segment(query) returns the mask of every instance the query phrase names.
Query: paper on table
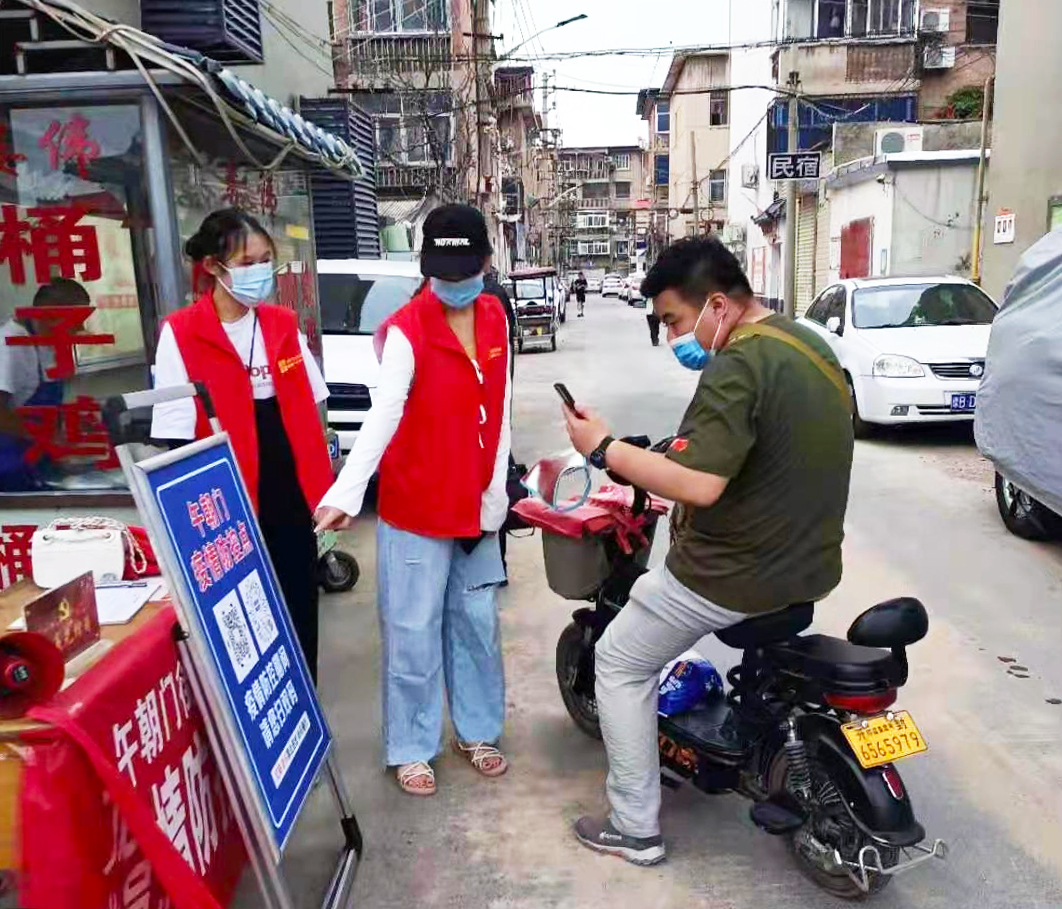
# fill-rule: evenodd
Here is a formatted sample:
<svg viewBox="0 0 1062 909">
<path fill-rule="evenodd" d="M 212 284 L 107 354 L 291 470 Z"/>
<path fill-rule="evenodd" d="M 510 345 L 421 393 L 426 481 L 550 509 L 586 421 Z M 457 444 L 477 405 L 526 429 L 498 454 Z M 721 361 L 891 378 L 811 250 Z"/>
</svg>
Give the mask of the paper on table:
<svg viewBox="0 0 1062 909">
<path fill-rule="evenodd" d="M 97 587 L 95 591 L 98 616 L 100 625 L 115 625 L 128 623 L 147 602 L 160 598 L 167 590 L 164 580 L 156 579 L 145 582 L 138 582 L 141 586 L 113 586 Z M 26 622 L 22 616 L 8 626 L 8 630 L 23 630 Z"/>
</svg>

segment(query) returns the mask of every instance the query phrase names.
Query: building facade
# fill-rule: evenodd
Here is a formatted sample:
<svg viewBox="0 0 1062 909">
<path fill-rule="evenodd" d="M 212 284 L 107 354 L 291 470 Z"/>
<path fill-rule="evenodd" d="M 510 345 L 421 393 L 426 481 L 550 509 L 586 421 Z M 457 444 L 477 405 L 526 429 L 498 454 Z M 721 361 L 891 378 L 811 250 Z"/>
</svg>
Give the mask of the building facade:
<svg viewBox="0 0 1062 909">
<path fill-rule="evenodd" d="M 645 178 L 642 147 L 634 145 L 578 148 L 565 147 L 557 150 L 557 197 L 569 192 L 568 203 L 557 206 L 561 231 L 562 267 L 566 269 L 589 269 L 628 272 L 636 259 L 639 241 L 637 231 L 639 204 L 644 198 Z"/>
<path fill-rule="evenodd" d="M 1057 151 L 1062 141 L 1062 121 L 1057 114 L 1062 103 L 1062 60 L 1057 51 L 1057 38 L 1062 28 L 1062 6 L 1049 0 L 1026 0 L 1019 5 L 1009 0 L 1001 13 L 999 32 L 999 56 L 994 95 L 994 136 L 983 227 L 983 287 L 999 300 L 1022 254 L 1048 231 L 1062 227 L 1062 172 Z M 997 237 L 996 221 L 1008 221 L 1013 215 L 1013 231 L 1003 231 Z"/>
</svg>

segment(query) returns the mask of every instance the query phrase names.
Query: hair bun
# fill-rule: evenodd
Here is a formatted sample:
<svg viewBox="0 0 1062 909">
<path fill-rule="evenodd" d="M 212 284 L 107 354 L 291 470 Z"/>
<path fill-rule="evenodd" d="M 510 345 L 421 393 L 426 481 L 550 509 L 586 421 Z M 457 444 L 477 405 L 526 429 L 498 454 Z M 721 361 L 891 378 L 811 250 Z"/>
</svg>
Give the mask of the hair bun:
<svg viewBox="0 0 1062 909">
<path fill-rule="evenodd" d="M 205 257 L 204 242 L 199 231 L 186 241 L 184 248 L 185 254 L 190 258 L 197 261 Z"/>
</svg>

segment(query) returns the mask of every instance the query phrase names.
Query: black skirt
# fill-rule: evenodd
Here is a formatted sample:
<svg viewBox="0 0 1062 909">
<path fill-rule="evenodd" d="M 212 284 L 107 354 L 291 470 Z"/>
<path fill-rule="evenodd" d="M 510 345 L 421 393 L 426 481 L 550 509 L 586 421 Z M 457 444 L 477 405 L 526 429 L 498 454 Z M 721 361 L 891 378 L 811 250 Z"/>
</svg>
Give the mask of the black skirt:
<svg viewBox="0 0 1062 909">
<path fill-rule="evenodd" d="M 269 552 L 298 638 L 315 684 L 317 677 L 318 621 L 317 545 L 313 529 L 313 517 L 299 483 L 294 455 L 283 423 L 277 398 L 255 400 L 259 463 L 258 497 L 259 505 L 258 518 L 266 546 Z"/>
</svg>

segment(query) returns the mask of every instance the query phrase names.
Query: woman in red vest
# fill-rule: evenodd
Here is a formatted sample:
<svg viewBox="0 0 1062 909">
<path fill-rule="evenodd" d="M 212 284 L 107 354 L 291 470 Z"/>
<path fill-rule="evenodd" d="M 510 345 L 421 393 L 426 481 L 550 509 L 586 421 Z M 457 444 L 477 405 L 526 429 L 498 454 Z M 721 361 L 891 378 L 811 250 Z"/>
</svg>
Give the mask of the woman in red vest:
<svg viewBox="0 0 1062 909">
<path fill-rule="evenodd" d="M 272 240 L 256 218 L 230 208 L 209 215 L 184 249 L 193 262 L 193 287 L 201 295 L 194 304 L 168 317 L 162 329 L 156 355 L 155 384 L 158 388 L 200 381 L 206 385 L 223 428 L 229 433 L 238 464 L 257 511 L 259 523 L 311 674 L 316 681 L 318 632 L 317 550 L 311 510 L 332 483 L 331 463 L 317 404 L 327 398 L 327 387 L 291 310 L 263 302 L 273 296 L 276 250 Z M 189 399 L 154 407 L 152 435 L 156 439 L 185 440 L 207 436 L 211 431 L 201 405 Z"/>
<path fill-rule="evenodd" d="M 344 528 L 361 511 L 366 485 L 379 468 L 378 595 L 383 661 L 383 716 L 386 765 L 396 768 L 400 788 L 414 795 L 432 795 L 436 790 L 431 761 L 441 748 L 444 680 L 457 750 L 483 775 L 496 778 L 508 769 L 498 745 L 504 722 L 504 681 L 495 588 L 505 579 L 497 536 L 508 509 L 506 482 L 510 443 L 508 321 L 500 300 L 482 291 L 492 252 L 483 215 L 469 206 L 449 205 L 434 210 L 424 222 L 421 269 L 427 280 L 418 294 L 382 326 L 376 338 L 381 369 L 372 407 L 338 480 L 318 506 L 318 528 Z"/>
</svg>

